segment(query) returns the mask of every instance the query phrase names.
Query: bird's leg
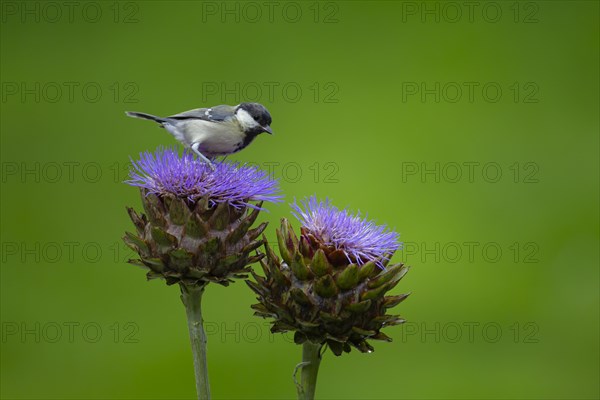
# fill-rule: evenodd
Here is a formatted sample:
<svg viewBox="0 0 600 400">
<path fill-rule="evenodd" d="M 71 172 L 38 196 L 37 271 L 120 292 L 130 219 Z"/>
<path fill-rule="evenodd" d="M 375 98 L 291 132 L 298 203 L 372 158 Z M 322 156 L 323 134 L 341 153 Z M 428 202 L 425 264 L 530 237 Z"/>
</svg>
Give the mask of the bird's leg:
<svg viewBox="0 0 600 400">
<path fill-rule="evenodd" d="M 196 142 L 194 143 L 192 143 L 191 148 L 199 157 L 202 160 L 206 163 L 207 163 L 210 168 L 214 171 L 215 169 L 215 167 L 211 161 L 199 151 L 198 146 L 199 148 L 200 143 Z"/>
</svg>

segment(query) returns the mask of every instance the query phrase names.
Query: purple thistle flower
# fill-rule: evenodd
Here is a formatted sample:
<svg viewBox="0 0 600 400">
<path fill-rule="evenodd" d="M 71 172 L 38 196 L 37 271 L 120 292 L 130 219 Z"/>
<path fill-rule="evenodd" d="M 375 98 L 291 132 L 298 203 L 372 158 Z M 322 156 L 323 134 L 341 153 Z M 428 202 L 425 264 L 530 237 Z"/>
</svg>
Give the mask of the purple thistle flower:
<svg viewBox="0 0 600 400">
<path fill-rule="evenodd" d="M 375 261 L 380 268 L 385 269 L 381 261 L 389 259 L 400 246 L 399 240 L 399 234 L 388 229 L 386 225 L 377 225 L 365 218 L 361 218 L 360 213 L 352 214 L 346 209 L 340 210 L 331 204 L 329 200 L 318 201 L 314 195 L 301 201 L 300 205 L 296 203 L 291 205 L 296 212 L 292 212 L 305 229 L 325 245 L 344 252 L 349 262 L 354 262 L 360 265 L 370 261 Z"/>
<path fill-rule="evenodd" d="M 154 153 L 146 152 L 140 153 L 140 159 L 136 161 L 131 160 L 130 180 L 124 182 L 130 185 L 147 189 L 148 193 L 159 195 L 171 194 L 193 203 L 203 196 L 208 196 L 210 205 L 213 206 L 218 203 L 227 203 L 234 207 L 255 207 L 249 201 L 265 201 L 274 202 L 281 201 L 281 196 L 277 194 L 279 190 L 278 182 L 263 171 L 253 166 L 245 164 L 225 162 L 214 162 L 214 172 L 207 164 L 196 159 L 193 153 L 185 152 L 180 156 L 175 149 L 159 147 Z"/>
</svg>

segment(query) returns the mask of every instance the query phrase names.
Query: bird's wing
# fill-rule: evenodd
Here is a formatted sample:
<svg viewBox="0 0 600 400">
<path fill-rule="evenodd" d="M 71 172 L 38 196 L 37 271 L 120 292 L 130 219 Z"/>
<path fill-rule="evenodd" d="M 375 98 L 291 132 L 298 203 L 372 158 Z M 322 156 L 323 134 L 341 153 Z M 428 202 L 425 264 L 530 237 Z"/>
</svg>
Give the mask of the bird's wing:
<svg viewBox="0 0 600 400">
<path fill-rule="evenodd" d="M 209 108 L 203 108 L 195 109 L 184 112 L 169 117 L 167 118 L 180 120 L 191 119 L 199 119 L 209 121 L 223 121 L 234 116 L 235 111 L 235 107 L 226 105 L 219 105 Z"/>
</svg>

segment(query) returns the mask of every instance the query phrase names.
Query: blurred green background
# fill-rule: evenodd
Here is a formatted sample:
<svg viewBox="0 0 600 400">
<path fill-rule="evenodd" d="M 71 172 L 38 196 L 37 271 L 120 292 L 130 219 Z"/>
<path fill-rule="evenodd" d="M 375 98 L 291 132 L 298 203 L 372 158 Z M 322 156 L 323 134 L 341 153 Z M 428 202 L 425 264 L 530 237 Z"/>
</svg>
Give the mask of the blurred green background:
<svg viewBox="0 0 600 400">
<path fill-rule="evenodd" d="M 150 123 L 124 117 L 125 109 L 167 115 L 197 107 L 250 100 L 262 102 L 273 114 L 275 136 L 264 135 L 231 159 L 257 163 L 280 179 L 285 200 L 262 215 L 272 239 L 280 217 L 290 217 L 289 202 L 314 193 L 332 198 L 336 205 L 358 210 L 400 232 L 406 247 L 394 257 L 414 267 L 393 292 L 413 295 L 397 309 L 409 322 L 387 330 L 394 343 L 377 343 L 374 354 L 326 355 L 321 367 L 317 395 L 321 399 L 595 399 L 599 397 L 599 122 L 599 3 L 595 1 L 484 2 L 470 3 L 367 1 L 313 2 L 2 2 L 1 52 L 1 260 L 1 396 L 8 399 L 192 399 L 195 395 L 191 357 L 184 312 L 177 289 L 158 281 L 146 282 L 143 271 L 124 262 L 131 254 L 119 239 L 131 226 L 124 206 L 141 207 L 137 190 L 125 185 L 129 157 L 175 141 Z M 218 399 L 282 399 L 296 396 L 291 376 L 302 350 L 287 336 L 269 334 L 267 322 L 252 316 L 253 294 L 240 282 L 227 288 L 209 286 L 204 299 L 212 393 Z"/>
</svg>

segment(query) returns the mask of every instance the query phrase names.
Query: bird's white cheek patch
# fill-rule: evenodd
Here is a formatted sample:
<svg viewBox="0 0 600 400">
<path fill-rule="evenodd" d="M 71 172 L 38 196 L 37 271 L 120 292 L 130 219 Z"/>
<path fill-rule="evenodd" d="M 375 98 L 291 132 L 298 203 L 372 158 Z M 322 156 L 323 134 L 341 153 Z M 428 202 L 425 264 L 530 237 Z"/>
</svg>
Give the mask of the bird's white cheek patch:
<svg viewBox="0 0 600 400">
<path fill-rule="evenodd" d="M 239 109 L 237 113 L 237 117 L 240 122 L 240 123 L 244 129 L 247 129 L 252 128 L 258 126 L 258 124 L 252 117 L 248 112 L 242 109 Z"/>
</svg>

